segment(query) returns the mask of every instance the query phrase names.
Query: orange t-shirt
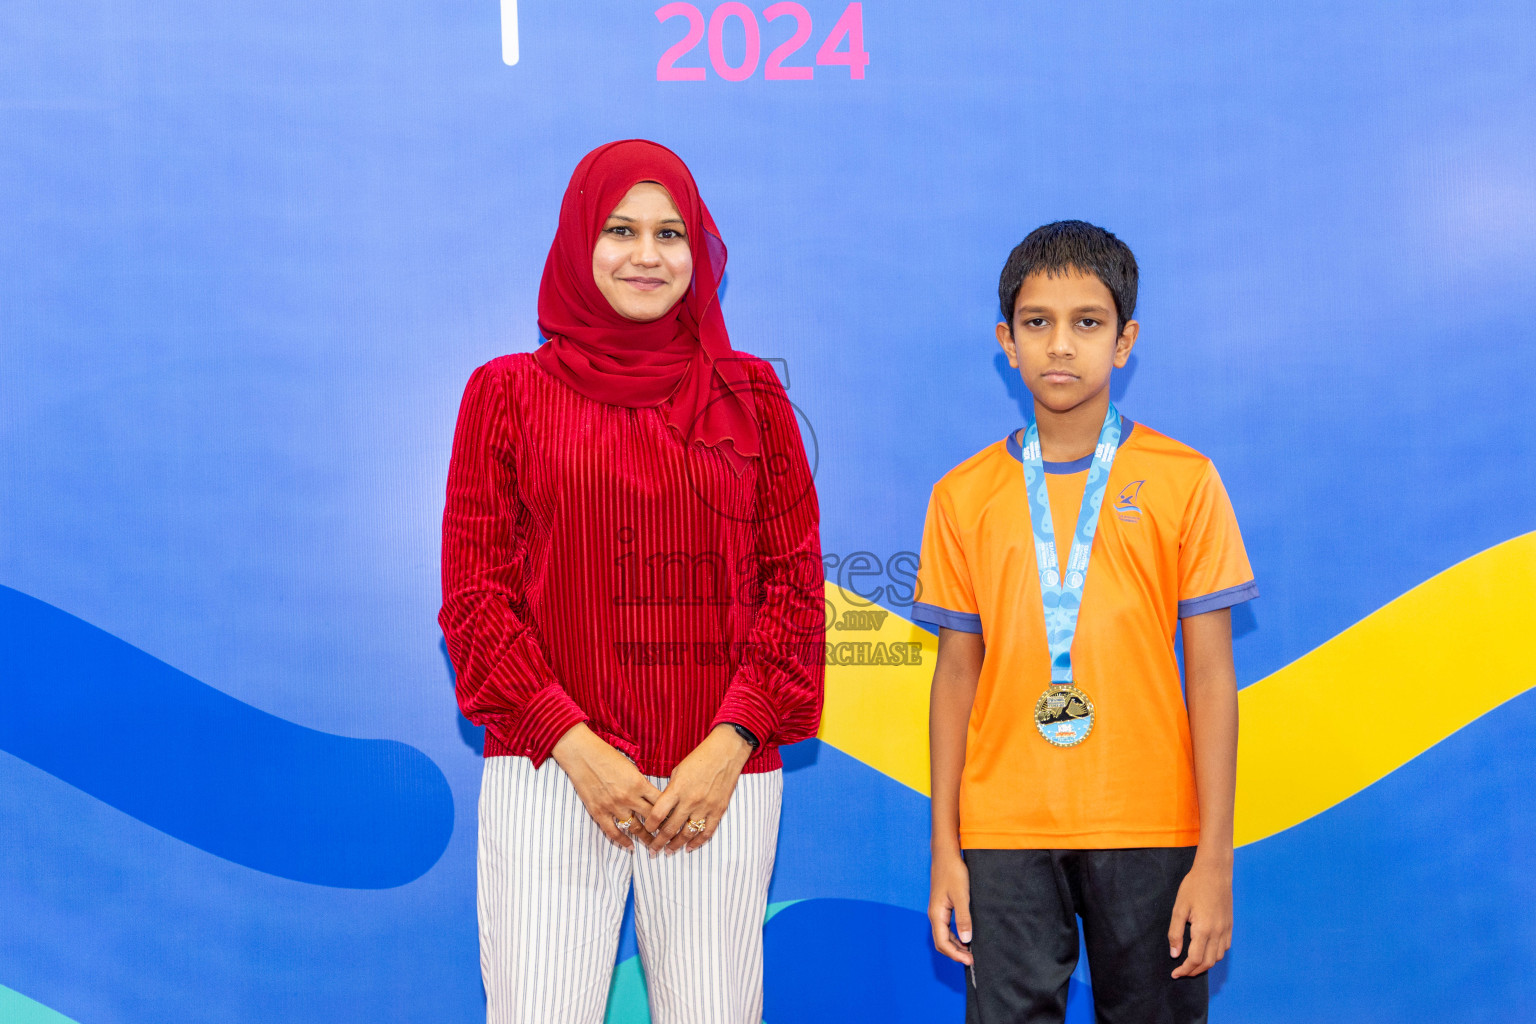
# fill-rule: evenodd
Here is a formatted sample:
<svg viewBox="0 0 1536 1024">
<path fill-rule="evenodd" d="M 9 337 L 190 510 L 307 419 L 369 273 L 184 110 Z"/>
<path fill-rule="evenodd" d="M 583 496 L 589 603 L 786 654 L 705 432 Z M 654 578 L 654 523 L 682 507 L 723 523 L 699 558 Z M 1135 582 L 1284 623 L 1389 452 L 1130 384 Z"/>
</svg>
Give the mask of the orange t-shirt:
<svg viewBox="0 0 1536 1024">
<path fill-rule="evenodd" d="M 1069 849 L 1188 846 L 1199 842 L 1199 816 L 1189 727 L 1173 640 L 1178 619 L 1238 604 L 1258 595 L 1230 501 L 1211 461 L 1186 445 L 1126 419 L 1092 550 L 1072 652 L 1075 683 L 1096 705 L 1093 732 L 1075 748 L 1053 747 L 1035 729 L 1033 706 L 1050 684 L 1049 656 L 1018 431 L 956 466 L 934 486 L 925 526 L 914 620 L 983 635 L 986 650 L 969 726 L 960 794 L 960 836 L 962 848 Z M 1044 463 L 1061 564 L 1065 566 L 1092 456 L 1069 463 Z"/>
</svg>

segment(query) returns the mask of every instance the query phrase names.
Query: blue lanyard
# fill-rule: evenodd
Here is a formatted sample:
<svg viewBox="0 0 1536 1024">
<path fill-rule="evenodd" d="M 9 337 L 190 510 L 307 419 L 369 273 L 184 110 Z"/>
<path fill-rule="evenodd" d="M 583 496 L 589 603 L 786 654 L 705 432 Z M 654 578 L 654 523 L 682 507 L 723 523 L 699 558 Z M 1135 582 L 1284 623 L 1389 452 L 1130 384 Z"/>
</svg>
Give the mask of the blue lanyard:
<svg viewBox="0 0 1536 1024">
<path fill-rule="evenodd" d="M 1111 469 L 1121 437 L 1121 419 L 1115 405 L 1110 402 L 1087 478 L 1065 575 L 1059 571 L 1055 532 L 1036 422 L 1032 416 L 1026 430 L 1021 455 L 1029 501 L 1051 663 L 1051 685 L 1073 686 L 1073 673 L 1070 650 L 1074 637 L 1093 543 Z"/>
</svg>

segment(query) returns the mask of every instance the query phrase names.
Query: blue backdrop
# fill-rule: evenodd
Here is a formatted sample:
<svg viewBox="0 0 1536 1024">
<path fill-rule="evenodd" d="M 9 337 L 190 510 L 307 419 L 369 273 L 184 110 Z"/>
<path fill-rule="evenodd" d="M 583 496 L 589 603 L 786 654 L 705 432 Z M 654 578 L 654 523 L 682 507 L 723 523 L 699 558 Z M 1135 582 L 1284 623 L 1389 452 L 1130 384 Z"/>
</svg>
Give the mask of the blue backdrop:
<svg viewBox="0 0 1536 1024">
<path fill-rule="evenodd" d="M 1536 8 L 1487 2 L 1372 4 L 902 3 L 713 4 L 618 3 L 230 0 L 10 0 L 0 12 L 0 863 L 0 1021 L 121 1024 L 475 1020 L 483 1015 L 473 896 L 479 736 L 458 717 L 435 615 L 441 490 L 460 388 L 478 363 L 536 344 L 536 286 L 567 176 L 584 151 L 611 138 L 650 136 L 676 149 L 692 167 L 732 252 L 724 307 L 737 347 L 778 359 L 817 439 L 826 551 L 889 559 L 918 547 L 928 488 L 948 468 L 1019 423 L 1021 393 L 991 341 L 997 272 L 1010 247 L 1038 223 L 1075 216 L 1111 227 L 1142 263 L 1141 341 L 1115 392 L 1126 413 L 1212 455 L 1233 497 L 1264 597 L 1238 616 L 1237 667 L 1244 685 L 1275 672 L 1446 567 L 1536 528 L 1536 443 L 1530 430 L 1536 251 Z M 1235 950 L 1213 976 L 1215 1020 L 1511 1021 L 1536 1017 L 1535 697 L 1525 692 L 1331 810 L 1238 852 Z M 824 742 L 792 750 L 768 948 L 767 1020 L 952 1020 L 961 984 L 926 945 L 926 797 Z M 610 1019 L 642 1019 L 622 963 Z M 1090 980 L 1080 973 L 1072 1016 L 1084 1021 Z"/>
</svg>

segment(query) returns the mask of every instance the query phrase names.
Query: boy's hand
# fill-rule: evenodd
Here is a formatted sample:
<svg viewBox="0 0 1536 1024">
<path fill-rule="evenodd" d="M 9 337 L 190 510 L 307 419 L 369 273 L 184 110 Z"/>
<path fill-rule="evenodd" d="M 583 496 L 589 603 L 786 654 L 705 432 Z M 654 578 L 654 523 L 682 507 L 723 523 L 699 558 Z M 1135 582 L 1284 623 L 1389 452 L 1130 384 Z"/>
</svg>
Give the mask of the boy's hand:
<svg viewBox="0 0 1536 1024">
<path fill-rule="evenodd" d="M 1225 865 L 1201 860 L 1199 856 L 1179 887 L 1168 934 L 1170 957 L 1177 958 L 1182 951 L 1186 922 L 1191 930 L 1188 957 L 1172 971 L 1172 978 L 1200 975 L 1221 959 L 1230 947 L 1233 917 L 1230 858 Z"/>
<path fill-rule="evenodd" d="M 961 964 L 970 966 L 974 961 L 968 948 L 972 935 L 969 901 L 969 881 L 968 870 L 959 852 L 934 855 L 931 873 L 931 889 L 929 915 L 935 947 L 940 953 Z M 949 929 L 952 913 L 959 938 Z"/>
</svg>

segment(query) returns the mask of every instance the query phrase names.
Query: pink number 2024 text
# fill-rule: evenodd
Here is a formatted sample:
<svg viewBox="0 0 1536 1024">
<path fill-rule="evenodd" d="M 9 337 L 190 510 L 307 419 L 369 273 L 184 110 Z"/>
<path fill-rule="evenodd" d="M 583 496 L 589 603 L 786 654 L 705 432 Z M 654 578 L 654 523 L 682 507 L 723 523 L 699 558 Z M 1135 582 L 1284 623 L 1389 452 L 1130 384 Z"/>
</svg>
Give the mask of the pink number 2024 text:
<svg viewBox="0 0 1536 1024">
<path fill-rule="evenodd" d="M 757 14 L 744 2 L 724 2 L 716 6 L 707 20 L 699 7 L 687 2 L 668 2 L 654 13 L 662 24 L 675 18 L 686 19 L 686 33 L 657 60 L 657 81 L 704 81 L 708 75 L 705 66 L 678 66 L 708 35 L 707 48 L 710 66 L 719 78 L 734 82 L 744 81 L 756 74 L 761 61 L 762 31 Z M 775 2 L 762 11 L 762 19 L 770 24 L 780 19 L 790 19 L 794 26 L 791 35 L 769 53 L 763 65 L 763 78 L 772 81 L 813 79 L 816 66 L 846 66 L 851 79 L 863 79 L 870 59 L 864 48 L 862 3 L 849 3 L 816 52 L 814 65 L 792 62 L 814 33 L 811 14 L 801 3 Z M 732 18 L 739 22 L 745 38 L 745 48 L 739 64 L 729 64 L 724 44 L 727 25 Z"/>
</svg>

